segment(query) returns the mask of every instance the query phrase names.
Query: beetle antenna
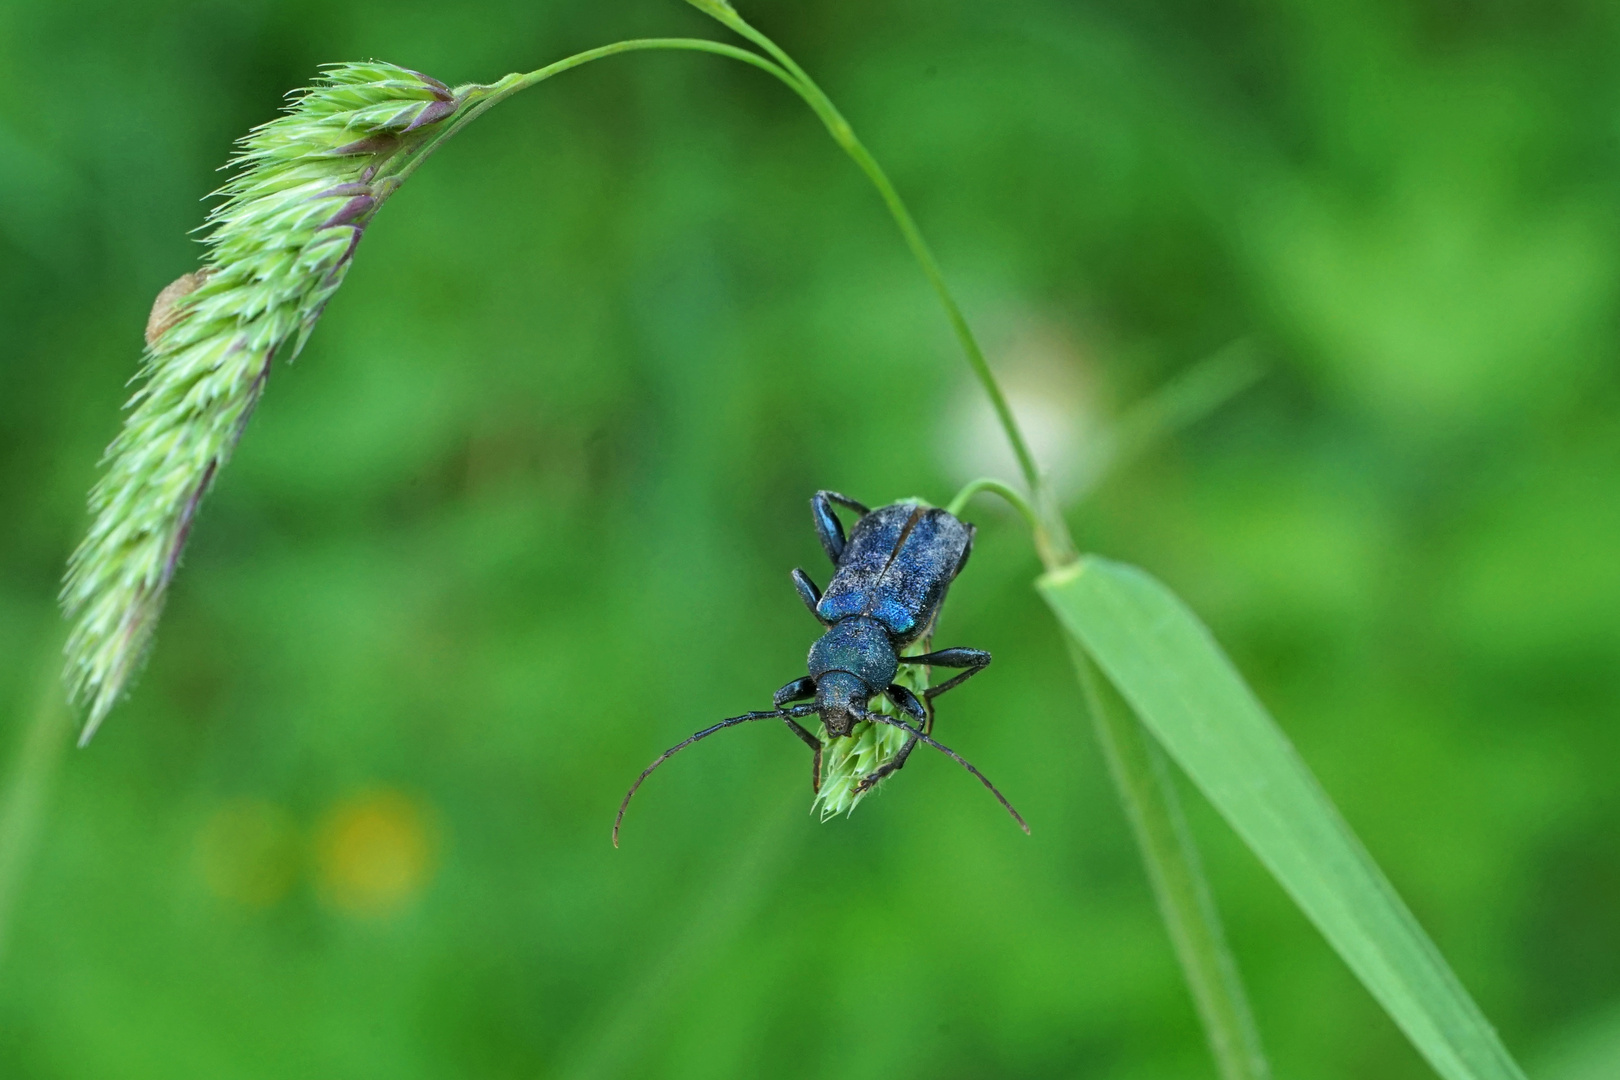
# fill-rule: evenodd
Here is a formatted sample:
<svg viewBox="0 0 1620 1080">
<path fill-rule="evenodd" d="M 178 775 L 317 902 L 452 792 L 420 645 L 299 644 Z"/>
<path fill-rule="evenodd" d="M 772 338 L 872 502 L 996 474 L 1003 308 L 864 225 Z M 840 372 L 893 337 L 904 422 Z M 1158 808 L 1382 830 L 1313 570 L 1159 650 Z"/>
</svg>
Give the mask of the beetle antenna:
<svg viewBox="0 0 1620 1080">
<path fill-rule="evenodd" d="M 815 711 L 814 703 L 783 709 L 753 712 L 726 719 L 694 734 L 666 751 L 653 761 L 638 777 L 626 793 L 616 816 L 612 834 L 613 844 L 617 849 L 621 824 L 631 799 L 648 776 L 673 755 L 691 745 L 724 729 L 751 721 L 800 717 L 809 715 Z"/>
<path fill-rule="evenodd" d="M 858 719 L 888 724 L 906 730 L 913 737 L 927 744 L 951 758 L 980 780 L 983 785 L 992 793 L 1019 825 L 1026 835 L 1030 834 L 1029 826 L 1018 812 L 987 777 L 968 761 L 952 750 L 918 729 L 893 716 L 878 712 L 867 712 Z"/>
</svg>

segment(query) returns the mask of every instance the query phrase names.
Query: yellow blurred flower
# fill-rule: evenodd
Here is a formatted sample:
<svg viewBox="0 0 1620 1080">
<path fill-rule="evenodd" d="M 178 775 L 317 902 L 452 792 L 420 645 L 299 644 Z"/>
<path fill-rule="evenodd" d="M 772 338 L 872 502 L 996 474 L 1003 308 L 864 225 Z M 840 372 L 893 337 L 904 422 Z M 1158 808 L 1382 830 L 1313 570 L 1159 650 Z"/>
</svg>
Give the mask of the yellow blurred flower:
<svg viewBox="0 0 1620 1080">
<path fill-rule="evenodd" d="M 331 905 L 350 914 L 375 917 L 391 914 L 416 897 L 432 877 L 436 843 L 426 812 L 416 801 L 394 789 L 375 789 L 344 800 L 329 809 L 318 830 L 316 841 L 316 871 L 320 894 Z"/>
</svg>

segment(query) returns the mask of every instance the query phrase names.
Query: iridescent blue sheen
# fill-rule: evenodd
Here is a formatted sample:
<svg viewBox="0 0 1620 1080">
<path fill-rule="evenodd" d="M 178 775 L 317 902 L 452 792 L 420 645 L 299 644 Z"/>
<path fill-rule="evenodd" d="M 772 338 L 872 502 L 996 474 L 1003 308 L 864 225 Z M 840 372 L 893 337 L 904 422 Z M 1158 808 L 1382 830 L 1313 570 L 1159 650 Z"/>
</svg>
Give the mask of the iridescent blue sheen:
<svg viewBox="0 0 1620 1080">
<path fill-rule="evenodd" d="M 884 624 L 900 649 L 917 639 L 928 629 L 940 609 L 949 586 L 965 564 L 971 549 L 973 530 L 945 510 L 901 502 L 870 511 L 857 522 L 837 563 L 837 570 L 817 606 L 817 615 L 828 624 L 856 615 L 869 616 Z"/>
</svg>

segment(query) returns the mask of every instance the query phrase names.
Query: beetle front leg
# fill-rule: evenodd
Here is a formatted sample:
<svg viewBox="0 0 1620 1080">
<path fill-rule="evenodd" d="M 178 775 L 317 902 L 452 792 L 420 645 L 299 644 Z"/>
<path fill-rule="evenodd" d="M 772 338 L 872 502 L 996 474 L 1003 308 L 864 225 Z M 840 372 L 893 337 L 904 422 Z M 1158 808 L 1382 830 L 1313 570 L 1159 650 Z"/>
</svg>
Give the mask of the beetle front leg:
<svg viewBox="0 0 1620 1080">
<path fill-rule="evenodd" d="M 812 784 L 812 790 L 814 794 L 818 794 L 821 780 L 823 745 L 816 737 L 790 717 L 783 717 L 784 721 L 793 732 L 813 750 Z"/>
<path fill-rule="evenodd" d="M 773 695 L 773 702 L 778 711 L 791 702 L 813 698 L 817 692 L 814 679 L 806 676 L 786 684 Z M 793 732 L 813 750 L 812 792 L 818 793 L 821 777 L 823 745 L 821 741 L 790 717 L 783 717 L 784 721 Z"/>
<path fill-rule="evenodd" d="M 773 696 L 773 704 L 778 710 L 792 702 L 806 700 L 815 696 L 816 692 L 816 683 L 809 675 L 794 680 L 780 688 Z"/>
</svg>

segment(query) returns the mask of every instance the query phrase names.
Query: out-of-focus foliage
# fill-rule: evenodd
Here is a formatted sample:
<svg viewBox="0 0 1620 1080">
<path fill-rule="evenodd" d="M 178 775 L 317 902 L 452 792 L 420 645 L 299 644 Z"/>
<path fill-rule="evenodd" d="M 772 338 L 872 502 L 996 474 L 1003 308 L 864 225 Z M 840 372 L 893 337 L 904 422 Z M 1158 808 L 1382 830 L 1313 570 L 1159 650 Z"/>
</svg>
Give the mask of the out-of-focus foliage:
<svg viewBox="0 0 1620 1080">
<path fill-rule="evenodd" d="M 954 590 L 937 641 L 991 648 L 996 666 L 941 703 L 938 732 L 995 778 L 1033 824 L 1029 840 L 949 762 L 921 757 L 849 820 L 812 819 L 803 746 L 765 725 L 708 741 L 649 782 L 619 853 L 607 834 L 622 789 L 657 751 L 709 721 L 759 705 L 796 673 L 814 631 L 785 576 L 798 563 L 824 575 L 804 500 L 822 485 L 871 501 L 916 494 L 942 500 L 988 447 L 942 319 L 874 197 L 800 104 L 760 73 L 710 57 L 641 54 L 571 73 L 495 110 L 439 154 L 380 215 L 345 287 L 296 365 L 276 371 L 247 438 L 200 518 L 148 671 L 91 750 L 65 756 L 0 956 L 0 1074 L 8 1077 L 1169 1076 L 1208 1070 L 1192 1010 L 1083 719 L 1066 658 L 1030 583 L 1038 569 L 1016 522 L 984 508 L 974 562 Z M 1213 627 L 1532 1075 L 1605 1076 L 1620 988 L 1620 667 L 1619 14 L 1612 4 L 876 2 L 761 3 L 748 14 L 817 74 L 906 192 L 1015 393 L 1035 401 L 1044 441 L 1083 479 L 1102 424 L 1233 338 L 1249 337 L 1270 373 L 1233 405 L 1107 477 L 1072 517 L 1084 546 L 1145 565 L 1187 597 Z M 59 639 L 52 599 L 158 289 L 195 264 L 194 228 L 232 142 L 329 61 L 381 57 L 449 80 L 488 79 L 623 36 L 713 30 L 679 3 L 148 3 L 17 1 L 0 8 L 0 328 L 0 752 L 15 757 Z M 1188 799 L 1279 1076 L 1424 1077 L 1415 1053 L 1233 837 Z"/>
</svg>

